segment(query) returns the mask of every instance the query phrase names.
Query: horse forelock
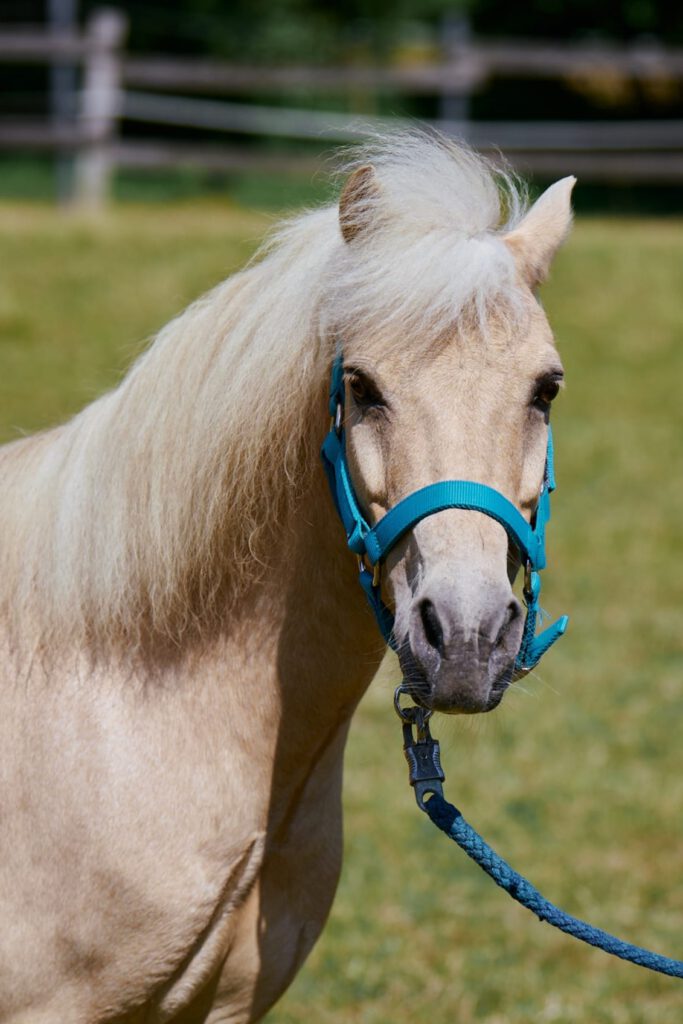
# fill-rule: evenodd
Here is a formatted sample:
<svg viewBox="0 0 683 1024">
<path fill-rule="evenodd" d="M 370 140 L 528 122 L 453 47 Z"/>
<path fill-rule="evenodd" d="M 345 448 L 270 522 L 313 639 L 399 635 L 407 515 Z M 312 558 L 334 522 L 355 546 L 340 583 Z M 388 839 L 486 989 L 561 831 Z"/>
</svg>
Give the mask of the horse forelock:
<svg viewBox="0 0 683 1024">
<path fill-rule="evenodd" d="M 247 269 L 227 280 L 166 325 L 119 386 L 58 429 L 5 447 L 0 455 L 0 497 L 2 602 L 4 614 L 18 636 L 28 621 L 52 643 L 135 648 L 150 634 L 178 644 L 190 629 L 205 629 L 257 578 L 267 572 L 277 535 L 283 530 L 317 461 L 317 447 L 325 428 L 327 378 L 337 339 L 346 332 L 362 333 L 366 344 L 404 344 L 407 336 L 426 344 L 468 311 L 483 321 L 493 306 L 514 313 L 517 285 L 512 257 L 501 236 L 523 213 L 524 198 L 513 181 L 465 148 L 436 137 L 412 134 L 377 141 L 357 158 L 374 166 L 380 189 L 368 201 L 369 229 L 348 245 L 341 236 L 336 205 L 298 217 L 280 228 Z"/>
</svg>

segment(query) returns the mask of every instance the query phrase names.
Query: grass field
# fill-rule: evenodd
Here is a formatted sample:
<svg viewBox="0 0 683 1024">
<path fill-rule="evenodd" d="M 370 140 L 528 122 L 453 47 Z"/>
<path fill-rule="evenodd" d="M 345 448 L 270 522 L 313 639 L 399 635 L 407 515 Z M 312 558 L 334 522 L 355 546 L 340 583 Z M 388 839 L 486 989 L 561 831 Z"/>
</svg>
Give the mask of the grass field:
<svg viewBox="0 0 683 1024">
<path fill-rule="evenodd" d="M 683 756 L 680 737 L 683 718 L 683 237 L 680 221 L 579 221 L 543 295 L 565 362 L 569 384 L 554 413 L 559 485 L 549 537 L 550 566 L 543 592 L 551 613 L 570 612 L 570 631 L 533 676 L 509 695 L 501 709 L 486 718 L 436 720 L 435 731 L 442 740 L 448 795 L 502 853 L 561 906 L 625 937 L 672 955 L 683 956 Z M 301 975 L 268 1020 L 272 1024 L 352 1022 L 406 1024 L 418 1018 L 436 1024 L 546 1024 L 679 1024 L 683 1019 L 681 982 L 649 975 L 552 932 L 510 901 L 419 814 L 407 786 L 398 726 L 390 706 L 392 666 L 373 685 L 352 729 L 346 772 L 346 856 L 342 882 L 328 928 Z M 0 432 L 3 439 L 56 422 L 114 383 L 146 337 L 195 296 L 234 269 L 251 253 L 271 218 L 210 202 L 116 209 L 101 223 L 66 219 L 41 206 L 0 206 Z"/>
</svg>

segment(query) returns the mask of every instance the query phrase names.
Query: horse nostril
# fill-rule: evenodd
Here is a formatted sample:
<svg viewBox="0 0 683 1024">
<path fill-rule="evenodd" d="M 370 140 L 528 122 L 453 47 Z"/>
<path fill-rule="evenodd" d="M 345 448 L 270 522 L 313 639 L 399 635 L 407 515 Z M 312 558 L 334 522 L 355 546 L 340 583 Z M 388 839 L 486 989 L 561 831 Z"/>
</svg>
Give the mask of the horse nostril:
<svg viewBox="0 0 683 1024">
<path fill-rule="evenodd" d="M 441 655 L 443 654 L 443 647 L 444 641 L 443 632 L 439 618 L 433 603 L 430 600 L 426 599 L 420 603 L 420 614 L 425 638 L 428 644 L 433 648 Z"/>
<path fill-rule="evenodd" d="M 508 632 L 515 621 L 521 617 L 522 609 L 520 602 L 513 598 L 509 603 L 507 607 L 505 616 L 494 645 L 495 646 L 502 642 Z"/>
<path fill-rule="evenodd" d="M 508 604 L 506 619 L 506 625 L 509 626 L 522 615 L 522 608 L 518 600 L 514 598 Z"/>
</svg>

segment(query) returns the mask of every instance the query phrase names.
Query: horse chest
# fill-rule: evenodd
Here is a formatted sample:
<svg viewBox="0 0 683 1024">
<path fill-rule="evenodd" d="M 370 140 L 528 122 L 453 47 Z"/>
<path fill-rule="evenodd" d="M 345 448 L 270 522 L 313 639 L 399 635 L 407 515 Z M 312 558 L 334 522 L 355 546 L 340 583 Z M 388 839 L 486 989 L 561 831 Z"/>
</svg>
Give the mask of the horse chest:
<svg viewBox="0 0 683 1024">
<path fill-rule="evenodd" d="M 341 796 L 343 746 L 347 731 L 344 726 L 309 767 L 303 783 L 292 792 L 279 792 L 273 785 L 265 815 L 265 828 L 244 843 L 243 857 L 231 869 L 229 881 L 223 886 L 223 896 L 216 902 L 210 920 L 163 999 L 157 1004 L 155 1020 L 180 1024 L 217 1021 L 241 1024 L 259 1020 L 288 987 L 318 938 L 328 916 L 338 882 L 342 857 L 342 819 Z"/>
<path fill-rule="evenodd" d="M 244 1023 L 259 1019 L 287 988 L 318 938 L 328 916 L 340 874 L 342 855 L 342 821 L 341 792 L 343 744 L 347 734 L 345 728 L 314 766 L 298 799 L 283 823 L 267 830 L 260 869 L 248 898 L 234 916 L 230 936 L 230 949 L 217 987 L 216 1008 L 220 1008 L 220 1019 Z"/>
</svg>

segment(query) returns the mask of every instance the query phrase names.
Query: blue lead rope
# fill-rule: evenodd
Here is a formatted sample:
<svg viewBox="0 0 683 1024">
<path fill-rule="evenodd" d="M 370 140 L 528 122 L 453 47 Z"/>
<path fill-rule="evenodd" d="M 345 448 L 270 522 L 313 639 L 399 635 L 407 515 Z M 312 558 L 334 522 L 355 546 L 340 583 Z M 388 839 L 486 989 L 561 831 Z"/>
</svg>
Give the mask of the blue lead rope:
<svg viewBox="0 0 683 1024">
<path fill-rule="evenodd" d="M 436 792 L 423 804 L 431 820 L 450 838 L 502 888 L 516 901 L 531 911 L 542 921 L 584 942 L 622 959 L 659 973 L 683 979 L 683 962 L 656 953 L 622 940 L 563 911 L 550 902 L 528 881 L 507 864 L 485 841 L 465 819 L 459 811 Z"/>
<path fill-rule="evenodd" d="M 465 819 L 458 809 L 444 799 L 442 787 L 445 777 L 441 766 L 439 744 L 431 735 L 429 725 L 430 712 L 418 707 L 401 708 L 400 703 L 401 694 L 409 694 L 409 688 L 402 685 L 395 692 L 395 708 L 403 723 L 404 752 L 409 768 L 409 781 L 413 787 L 418 805 L 441 830 L 450 838 L 490 877 L 516 901 L 534 913 L 537 917 L 569 935 L 619 958 L 659 973 L 683 979 L 683 962 L 653 952 L 622 940 L 567 913 L 554 905 L 492 849 Z"/>
</svg>

